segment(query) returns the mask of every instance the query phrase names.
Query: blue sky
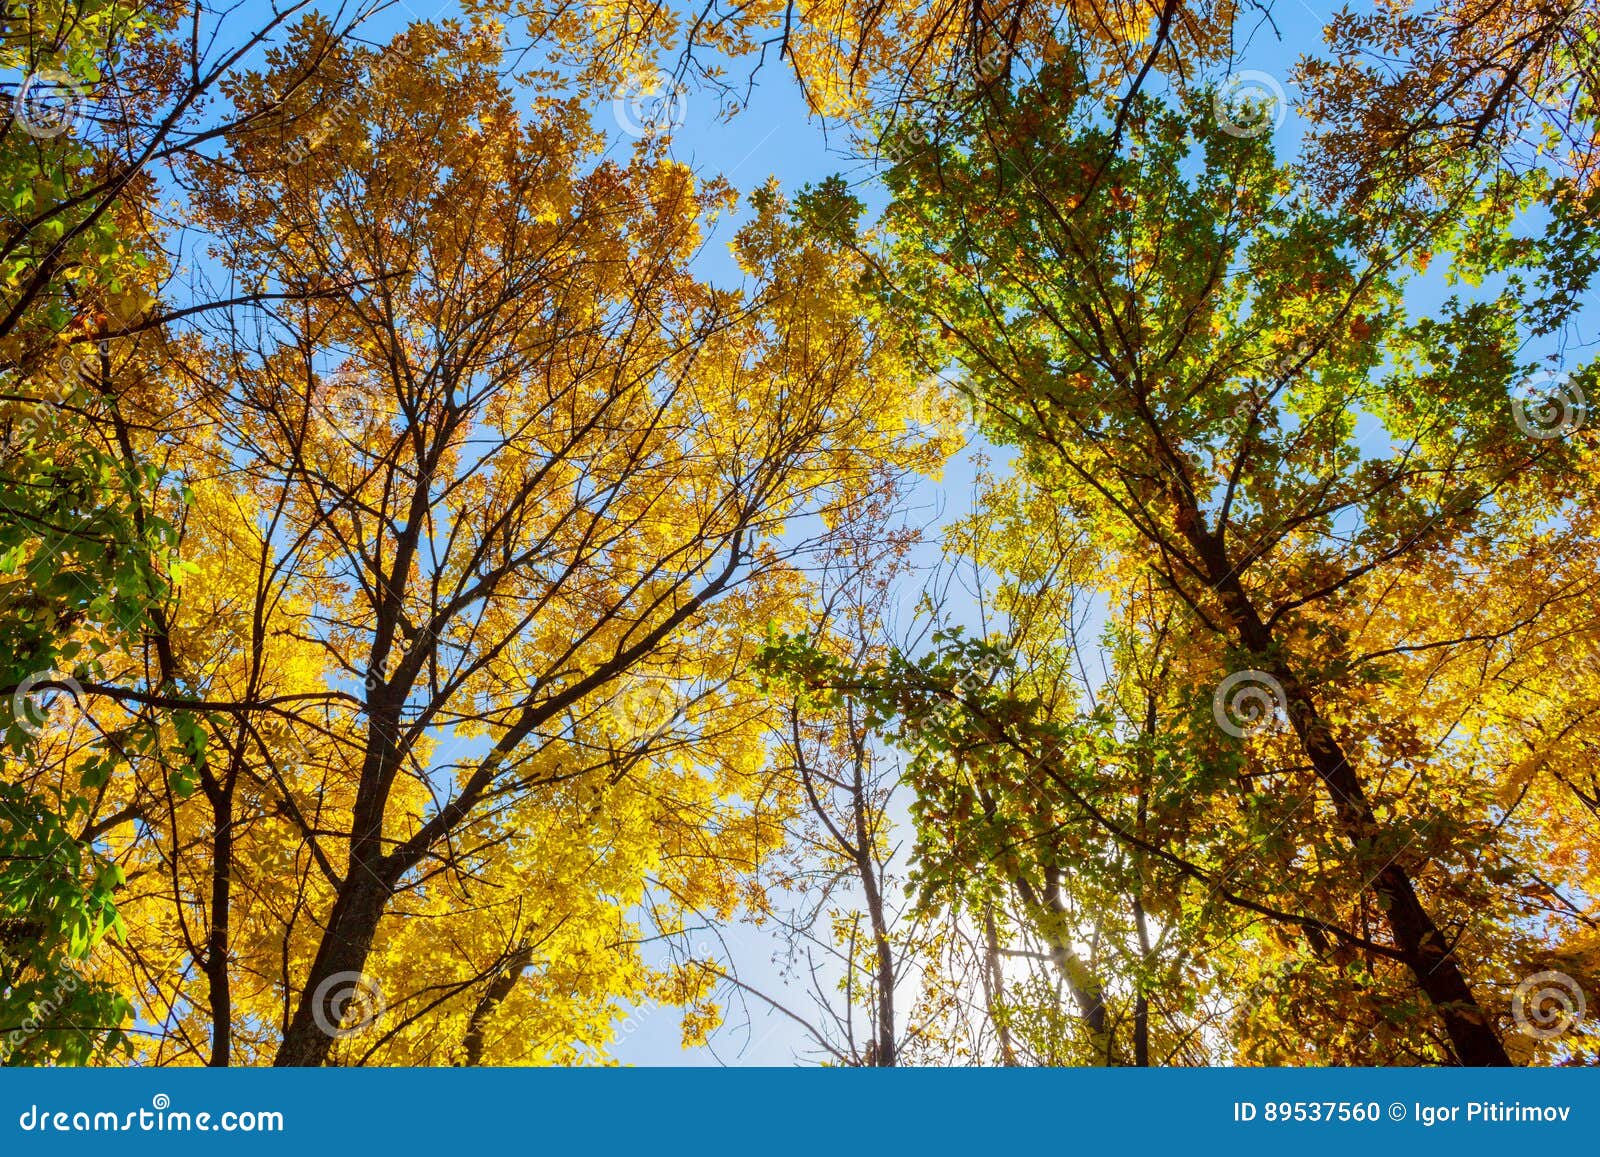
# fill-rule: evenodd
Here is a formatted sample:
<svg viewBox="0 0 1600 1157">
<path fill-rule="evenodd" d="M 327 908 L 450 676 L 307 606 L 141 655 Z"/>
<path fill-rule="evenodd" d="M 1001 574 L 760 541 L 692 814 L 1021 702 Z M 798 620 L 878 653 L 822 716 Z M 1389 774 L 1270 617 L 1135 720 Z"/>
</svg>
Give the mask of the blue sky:
<svg viewBox="0 0 1600 1157">
<path fill-rule="evenodd" d="M 787 194 L 836 172 L 844 174 L 872 206 L 871 168 L 848 152 L 846 134 L 810 116 L 789 73 L 769 65 L 759 75 L 747 105 L 731 120 L 720 120 L 713 95 L 688 92 L 675 112 L 682 122 L 673 133 L 671 154 L 699 171 L 722 174 L 744 192 L 774 176 Z M 801 1026 L 753 998 L 744 998 L 728 1010 L 728 1021 L 707 1048 L 682 1049 L 675 1010 L 649 1007 L 631 1009 L 622 1023 L 611 1053 L 621 1063 L 643 1065 L 789 1065 L 818 1057 Z M 807 1016 L 813 1011 L 803 989 L 804 973 L 786 976 L 775 961 L 784 946 L 770 929 L 740 926 L 722 931 L 741 979 Z M 910 497 L 914 521 L 920 518 L 932 540 L 941 525 L 970 511 L 973 452 L 1001 456 L 992 448 L 977 442 L 947 468 L 941 480 L 924 482 Z M 1282 42 L 1266 27 L 1253 38 L 1240 67 L 1268 72 L 1294 100 L 1288 76 L 1295 57 L 1315 46 L 1323 20 L 1306 7 L 1303 20 L 1281 28 Z M 1276 135 L 1280 148 L 1291 149 L 1301 130 L 1292 110 Z M 713 245 L 705 255 L 707 275 L 724 274 L 725 247 Z M 917 562 L 929 570 L 939 561 L 932 541 Z M 596 122 L 604 126 L 611 110 L 596 109 Z"/>
<path fill-rule="evenodd" d="M 870 206 L 882 201 L 874 195 L 871 167 L 849 151 L 848 133 L 809 114 L 793 76 L 779 62 L 769 61 L 756 77 L 745 104 L 734 118 L 723 117 L 716 94 L 691 88 L 659 101 L 601 100 L 594 109 L 595 124 L 611 136 L 619 153 L 634 144 L 629 131 L 642 117 L 661 116 L 673 122 L 669 152 L 700 174 L 722 176 L 744 195 L 774 177 L 789 195 L 834 173 L 843 173 Z M 801 1027 L 755 998 L 723 993 L 728 1019 L 706 1048 L 683 1049 L 676 1009 L 648 1005 L 627 1009 L 609 1053 L 621 1063 L 640 1065 L 788 1065 L 818 1056 Z M 728 957 L 742 980 L 805 1015 L 812 1012 L 803 988 L 804 975 L 785 975 L 778 961 L 784 945 L 771 927 L 737 926 L 717 930 L 718 955 Z M 1260 70 L 1282 86 L 1292 105 L 1295 95 L 1289 76 L 1295 58 L 1316 46 L 1325 14 L 1297 0 L 1280 11 L 1277 29 L 1260 25 L 1241 49 L 1240 69 Z M 979 441 L 950 463 L 940 480 L 927 480 L 909 496 L 910 520 L 925 527 L 930 541 L 917 563 L 928 571 L 938 563 L 938 527 L 970 511 L 974 453 L 1004 456 Z M 739 220 L 725 221 L 700 258 L 702 275 L 734 282 L 739 275 L 726 248 Z M 395 27 L 409 19 L 452 13 L 453 3 L 434 10 L 416 0 L 393 11 Z M 1274 137 L 1280 149 L 1291 153 L 1302 128 L 1292 109 Z M 969 617 L 960 606 L 951 609 L 957 619 Z M 694 934 L 693 942 L 714 938 L 709 934 Z M 742 78 L 741 64 L 732 65 L 734 76 Z M 914 595 L 916 578 L 905 585 Z"/>
<path fill-rule="evenodd" d="M 781 63 L 770 59 L 757 77 L 738 116 L 724 119 L 715 94 L 690 88 L 672 105 L 672 155 L 701 174 L 723 176 L 744 194 L 774 177 L 787 194 L 839 171 L 853 181 L 870 181 L 871 169 L 848 151 L 848 135 L 809 115 L 796 84 Z M 811 1054 L 802 1029 L 752 998 L 730 1011 L 729 1022 L 707 1048 L 682 1050 L 676 1010 L 649 1006 L 629 1010 L 610 1053 L 625 1064 L 788 1064 Z M 1263 73 L 1282 88 L 1291 106 L 1297 97 L 1290 78 L 1295 59 L 1318 48 L 1322 27 L 1334 6 L 1290 0 L 1277 6 L 1275 24 L 1241 28 L 1237 70 Z M 719 930 L 744 981 L 799 1009 L 808 1007 L 795 978 L 783 976 L 773 959 L 782 945 L 770 931 L 743 925 Z M 972 484 L 971 452 L 990 449 L 976 445 L 950 465 L 941 481 L 926 481 L 910 496 L 911 518 L 927 526 L 931 540 L 941 525 L 968 511 Z M 377 42 L 411 20 L 452 15 L 455 4 L 437 8 L 423 0 L 396 4 L 364 31 L 365 38 Z M 624 96 L 621 101 L 601 100 L 594 110 L 595 123 L 613 137 L 618 151 L 632 146 L 628 123 L 641 111 Z M 739 278 L 726 247 L 738 222 L 726 220 L 700 259 L 704 276 L 729 282 Z M 1273 137 L 1282 156 L 1292 156 L 1305 126 L 1291 109 Z M 1431 278 L 1415 297 L 1424 308 L 1442 293 L 1442 284 Z M 918 560 L 929 569 L 939 560 L 931 541 Z M 858 191 L 873 203 L 869 187 Z"/>
</svg>

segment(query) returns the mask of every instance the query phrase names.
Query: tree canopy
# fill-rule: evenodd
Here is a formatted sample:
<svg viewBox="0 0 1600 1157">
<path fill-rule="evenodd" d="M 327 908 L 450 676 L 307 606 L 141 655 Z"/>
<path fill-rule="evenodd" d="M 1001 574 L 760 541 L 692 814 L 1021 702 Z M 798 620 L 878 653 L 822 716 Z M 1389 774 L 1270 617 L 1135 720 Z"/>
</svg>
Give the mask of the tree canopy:
<svg viewBox="0 0 1600 1157">
<path fill-rule="evenodd" d="M 632 1009 L 674 1007 L 687 1048 L 716 1044 L 734 1005 L 780 1018 L 806 1058 L 847 1065 L 1569 1064 L 1595 1061 L 1600 990 L 1600 499 L 1593 282 L 1599 268 L 1594 5 L 1482 0 L 1344 10 L 1282 78 L 1244 67 L 1273 7 L 1173 0 L 1014 0 L 1001 4 L 466 3 L 454 16 L 402 21 L 384 3 L 230 11 L 127 0 L 7 4 L 0 275 L 0 1054 L 8 1064 L 482 1065 L 609 1062 Z M 692 168 L 673 150 L 674 123 L 608 121 L 643 77 L 716 103 L 723 133 L 748 124 L 760 84 L 790 85 L 855 167 L 793 188 Z M 970 502 L 941 524 L 922 513 L 945 472 L 972 478 Z M 743 938 L 781 963 L 753 970 Z"/>
</svg>

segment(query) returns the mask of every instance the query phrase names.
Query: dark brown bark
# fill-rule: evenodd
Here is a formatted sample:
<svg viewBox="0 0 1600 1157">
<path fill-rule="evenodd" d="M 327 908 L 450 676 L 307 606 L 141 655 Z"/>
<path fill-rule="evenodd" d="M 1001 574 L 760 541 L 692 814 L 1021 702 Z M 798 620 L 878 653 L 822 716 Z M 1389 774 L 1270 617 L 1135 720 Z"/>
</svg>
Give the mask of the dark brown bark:
<svg viewBox="0 0 1600 1157">
<path fill-rule="evenodd" d="M 212 1025 L 211 1054 L 207 1063 L 213 1067 L 227 1067 L 231 1062 L 231 993 L 229 967 L 232 841 L 232 784 L 211 799 L 215 816 L 211 881 L 210 924 L 204 960 Z"/>
<path fill-rule="evenodd" d="M 1134 1045 L 1134 1066 L 1149 1067 L 1149 1002 L 1144 986 L 1144 980 L 1141 975 L 1134 1003 L 1134 1023 L 1133 1027 Z M 1146 916 L 1141 900 L 1136 895 L 1132 901 L 1142 965 L 1148 967 L 1151 951 Z M 1140 797 L 1141 812 L 1144 806 L 1144 798 Z"/>
<path fill-rule="evenodd" d="M 592 691 L 613 682 L 734 581 L 745 558 L 739 536 L 733 536 L 727 563 L 704 587 L 627 649 L 618 653 L 598 669 L 552 697 L 526 703 L 516 723 L 504 731 L 453 800 L 444 806 L 407 839 L 385 852 L 384 815 L 401 757 L 395 739 L 401 732 L 401 708 L 418 664 L 413 656 L 404 661 L 394 682 L 378 682 L 368 697 L 369 726 L 366 751 L 351 821 L 350 864 L 303 989 L 273 1063 L 282 1068 L 325 1064 L 333 1040 L 317 1023 L 332 1023 L 331 1002 L 340 986 L 331 984 L 318 1000 L 318 992 L 334 977 L 348 973 L 352 979 L 362 972 L 387 905 L 403 878 L 478 807 L 508 759 L 540 726 Z M 384 670 L 393 630 L 380 620 L 370 669 Z"/>
<path fill-rule="evenodd" d="M 1444 937 L 1421 902 L 1408 872 L 1398 861 L 1399 850 L 1387 851 L 1384 831 L 1367 798 L 1360 778 L 1318 709 L 1311 691 L 1282 657 L 1282 651 L 1245 590 L 1217 537 L 1204 531 L 1199 511 L 1191 511 L 1188 536 L 1234 624 L 1237 641 L 1257 666 L 1281 685 L 1289 720 L 1332 803 L 1341 833 L 1361 857 L 1393 940 L 1409 970 L 1440 1016 L 1460 1064 L 1472 1066 L 1510 1066 L 1511 1060 L 1469 986 Z"/>
<path fill-rule="evenodd" d="M 306 982 L 306 989 L 298 1003 L 274 1060 L 275 1067 L 307 1067 L 325 1064 L 333 1039 L 321 1026 L 335 1023 L 333 1002 L 338 993 L 338 984 L 323 989 L 324 982 L 345 973 L 360 974 L 365 965 L 381 917 L 393 888 L 368 871 L 353 869 L 337 899 Z"/>
<path fill-rule="evenodd" d="M 464 1064 L 468 1066 L 481 1066 L 487 1027 L 497 1010 L 514 989 L 522 973 L 532 961 L 534 952 L 532 946 L 524 946 L 513 953 L 502 968 L 493 977 L 475 1006 L 463 1036 Z"/>
</svg>

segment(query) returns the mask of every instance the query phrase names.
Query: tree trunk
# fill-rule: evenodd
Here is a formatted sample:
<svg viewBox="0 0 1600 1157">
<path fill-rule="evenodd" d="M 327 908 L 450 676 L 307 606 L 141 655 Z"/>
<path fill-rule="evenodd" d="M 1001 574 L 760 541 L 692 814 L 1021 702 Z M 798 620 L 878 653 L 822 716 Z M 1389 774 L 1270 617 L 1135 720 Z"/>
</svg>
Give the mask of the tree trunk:
<svg viewBox="0 0 1600 1157">
<path fill-rule="evenodd" d="M 204 960 L 212 1025 L 211 1055 L 207 1063 L 213 1067 L 227 1067 L 231 1062 L 231 995 L 229 965 L 229 935 L 231 903 L 232 811 L 232 790 L 226 790 L 211 801 L 214 809 L 214 830 L 209 931 Z"/>
<path fill-rule="evenodd" d="M 1149 1002 L 1145 987 L 1144 969 L 1148 968 L 1151 954 L 1146 916 L 1141 899 L 1137 895 L 1133 897 L 1135 923 L 1141 955 L 1141 974 L 1134 1004 L 1134 1065 L 1138 1067 L 1149 1067 Z M 1141 837 L 1145 834 L 1142 820 L 1146 797 L 1141 795 L 1140 803 L 1141 817 Z"/>
<path fill-rule="evenodd" d="M 212 811 L 213 837 L 208 935 L 201 966 L 206 977 L 212 1026 L 210 1067 L 228 1067 L 232 1060 L 230 944 L 232 883 L 232 850 L 235 824 L 234 807 L 236 787 L 243 756 L 245 737 L 241 728 L 231 753 L 226 771 L 220 781 L 202 768 L 201 785 Z"/>
<path fill-rule="evenodd" d="M 1072 942 L 1072 934 L 1064 904 L 1061 898 L 1058 874 L 1049 869 L 1045 895 L 1041 896 L 1028 881 L 1020 878 L 1012 881 L 1024 903 L 1036 931 L 1045 942 L 1050 957 L 1060 973 L 1089 1032 L 1095 1063 L 1099 1065 L 1117 1065 L 1118 1061 L 1103 990 L 1093 971 L 1079 956 Z"/>
<path fill-rule="evenodd" d="M 352 865 L 345 887 L 341 890 L 295 1011 L 273 1062 L 276 1067 L 309 1067 L 325 1064 L 334 1037 L 322 1026 L 337 1027 L 332 1004 L 342 990 L 355 983 L 361 973 L 393 887 L 360 865 Z"/>
<path fill-rule="evenodd" d="M 474 1008 L 463 1036 L 464 1065 L 481 1066 L 487 1027 L 495 1012 L 513 990 L 524 969 L 528 967 L 533 958 L 533 946 L 525 945 L 513 953 L 504 965 L 493 977 Z"/>
<path fill-rule="evenodd" d="M 1420 987 L 1438 1011 L 1460 1064 L 1475 1066 L 1509 1066 L 1511 1060 L 1473 994 L 1435 922 L 1423 906 L 1405 869 L 1398 862 L 1398 853 L 1383 853 L 1383 829 L 1371 808 L 1360 779 L 1317 707 L 1309 690 L 1288 665 L 1232 567 L 1218 538 L 1201 530 L 1199 511 L 1194 511 L 1190 540 L 1207 566 L 1212 583 L 1234 621 L 1238 642 L 1260 668 L 1280 683 L 1292 725 L 1318 777 L 1329 794 L 1341 832 L 1361 859 L 1396 946 Z"/>
<path fill-rule="evenodd" d="M 377 930 L 394 889 L 407 867 L 402 856 L 384 854 L 383 826 L 390 785 L 401 760 L 394 744 L 399 731 L 399 692 L 381 682 L 369 693 L 367 743 L 352 814 L 349 865 L 298 1002 L 273 1062 L 276 1067 L 307 1067 L 325 1064 L 338 1024 L 334 1009 L 338 995 L 359 983 Z M 388 655 L 387 631 L 374 647 L 372 667 L 381 671 Z"/>
<path fill-rule="evenodd" d="M 897 1063 L 896 1028 L 894 1003 L 895 971 L 887 918 L 866 813 L 869 803 L 858 760 L 852 792 L 855 834 L 856 867 L 864 889 L 866 904 L 874 940 L 877 995 L 873 1054 L 875 1067 L 894 1067 Z"/>
<path fill-rule="evenodd" d="M 983 972 L 985 1005 L 990 1021 L 996 1027 L 1002 1066 L 1015 1067 L 1018 1063 L 1011 1035 L 1008 1016 L 1003 1009 L 1004 985 L 999 939 L 992 903 L 984 906 L 984 927 L 986 950 Z"/>
</svg>

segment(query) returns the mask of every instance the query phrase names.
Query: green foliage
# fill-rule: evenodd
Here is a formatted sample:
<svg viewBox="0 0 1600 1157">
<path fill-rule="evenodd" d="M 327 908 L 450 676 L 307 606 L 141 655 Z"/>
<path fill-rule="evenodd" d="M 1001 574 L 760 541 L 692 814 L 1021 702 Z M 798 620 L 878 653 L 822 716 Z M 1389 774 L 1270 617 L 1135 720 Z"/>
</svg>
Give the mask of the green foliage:
<svg viewBox="0 0 1600 1157">
<path fill-rule="evenodd" d="M 140 295 L 135 286 L 149 261 L 121 232 L 117 203 L 95 194 L 107 174 L 108 147 L 87 130 L 83 105 L 122 62 L 124 47 L 159 18 L 148 6 L 90 2 L 6 5 L 0 63 L 25 75 L 35 103 L 19 102 L 0 148 L 0 178 L 11 228 L 0 265 L 0 485 L 0 729 L 9 758 L 0 788 L 0 1039 L 7 1064 L 83 1064 L 122 1047 L 127 1000 L 83 970 L 95 942 L 120 928 L 113 902 L 121 872 L 73 831 L 90 823 L 91 806 L 132 753 L 160 742 L 160 720 L 146 715 L 117 730 L 100 730 L 87 714 L 83 686 L 104 676 L 107 654 L 130 651 L 155 627 L 154 612 L 171 596 L 178 531 L 151 508 L 163 476 L 114 434 L 119 424 L 118 340 L 88 337 Z M 44 736 L 77 726 L 91 737 L 66 788 L 38 765 Z"/>
<path fill-rule="evenodd" d="M 127 1044 L 121 1027 L 130 1009 L 127 1000 L 110 985 L 85 975 L 80 969 L 102 937 L 123 932 L 114 903 L 114 891 L 123 882 L 120 870 L 93 848 L 84 848 L 66 825 L 83 822 L 86 809 L 79 799 L 41 799 L 10 783 L 0 783 L 0 944 L 0 1060 L 9 1065 L 85 1064 Z"/>
</svg>

